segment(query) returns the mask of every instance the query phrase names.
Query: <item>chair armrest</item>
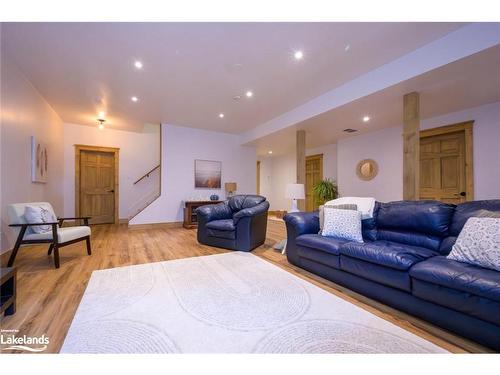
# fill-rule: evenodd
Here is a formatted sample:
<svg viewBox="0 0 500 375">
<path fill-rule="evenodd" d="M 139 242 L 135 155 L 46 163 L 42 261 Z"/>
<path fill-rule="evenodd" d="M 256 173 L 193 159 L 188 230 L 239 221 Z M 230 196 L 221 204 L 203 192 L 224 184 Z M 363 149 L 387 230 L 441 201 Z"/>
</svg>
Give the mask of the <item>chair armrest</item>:
<svg viewBox="0 0 500 375">
<path fill-rule="evenodd" d="M 221 203 L 210 205 L 206 205 L 198 207 L 195 211 L 197 215 L 203 217 L 204 221 L 208 222 L 216 220 L 227 219 L 232 218 L 232 211 L 226 202 L 221 202 Z"/>
<path fill-rule="evenodd" d="M 84 216 L 80 217 L 65 217 L 63 218 L 59 217 L 58 220 L 60 226 L 62 226 L 64 221 L 67 220 L 83 220 L 85 226 L 88 226 L 89 224 L 88 222 L 91 217 L 89 216 Z"/>
<path fill-rule="evenodd" d="M 43 222 L 39 223 L 27 223 L 13 224 L 9 224 L 10 227 L 25 227 L 32 226 L 49 225 L 58 225 L 58 222 Z"/>
<path fill-rule="evenodd" d="M 284 220 L 287 226 L 287 229 L 291 229 L 296 237 L 303 234 L 311 234 L 319 232 L 319 214 L 318 210 L 313 212 L 301 212 L 289 213 L 284 216 Z"/>
<path fill-rule="evenodd" d="M 92 217 L 88 216 L 83 216 L 81 217 L 63 217 L 65 218 L 59 217 L 58 220 L 70 220 L 85 219 L 89 219 Z"/>
<path fill-rule="evenodd" d="M 249 217 L 254 216 L 265 213 L 268 211 L 269 207 L 269 203 L 268 201 L 264 201 L 255 206 L 243 209 L 239 211 L 233 215 L 233 219 L 235 224 L 242 218 L 245 217 Z"/>
</svg>

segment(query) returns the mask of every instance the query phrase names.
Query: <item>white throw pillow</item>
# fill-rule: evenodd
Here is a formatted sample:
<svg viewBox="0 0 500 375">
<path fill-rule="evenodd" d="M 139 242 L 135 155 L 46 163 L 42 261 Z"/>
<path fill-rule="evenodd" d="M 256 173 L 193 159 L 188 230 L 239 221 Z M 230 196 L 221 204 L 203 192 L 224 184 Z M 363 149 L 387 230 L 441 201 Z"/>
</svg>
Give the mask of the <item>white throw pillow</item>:
<svg viewBox="0 0 500 375">
<path fill-rule="evenodd" d="M 500 218 L 484 218 L 472 217 L 468 219 L 460 233 L 450 253 L 447 258 L 462 262 L 468 263 L 498 271 L 500 271 Z"/>
<path fill-rule="evenodd" d="M 324 216 L 324 207 L 328 207 L 340 209 L 353 210 L 357 210 L 357 205 L 353 204 L 346 204 L 332 205 L 325 203 L 325 205 L 323 205 L 319 206 L 319 225 L 320 229 L 319 233 L 321 234 L 322 228 L 323 230 Z"/>
<path fill-rule="evenodd" d="M 324 225 L 321 234 L 322 236 L 331 237 L 359 242 L 363 242 L 362 233 L 361 212 L 354 210 L 339 209 L 326 206 L 324 208 Z"/>
<path fill-rule="evenodd" d="M 30 205 L 25 207 L 25 211 L 24 216 L 27 223 L 40 223 L 57 222 L 57 219 L 55 215 L 51 210 L 46 207 L 40 206 L 32 206 Z M 31 226 L 30 228 L 32 232 L 40 234 L 49 232 L 53 229 L 51 225 L 41 225 L 37 226 Z"/>
</svg>

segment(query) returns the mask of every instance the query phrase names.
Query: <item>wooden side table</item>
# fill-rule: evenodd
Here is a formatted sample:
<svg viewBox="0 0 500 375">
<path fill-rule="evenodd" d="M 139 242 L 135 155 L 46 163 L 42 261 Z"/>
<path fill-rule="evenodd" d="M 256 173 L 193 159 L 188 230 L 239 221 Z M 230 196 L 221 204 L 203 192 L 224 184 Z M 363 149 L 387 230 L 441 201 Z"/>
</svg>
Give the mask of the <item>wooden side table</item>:
<svg viewBox="0 0 500 375">
<path fill-rule="evenodd" d="M 195 211 L 198 207 L 206 205 L 215 204 L 221 203 L 223 201 L 213 201 L 209 200 L 207 201 L 185 201 L 183 227 L 188 229 L 192 229 L 197 228 L 198 225 L 196 212 Z"/>
<path fill-rule="evenodd" d="M 16 307 L 16 274 L 17 272 L 15 268 L 0 268 L 0 318 L 3 314 L 7 315 L 11 315 L 15 313 Z"/>
</svg>

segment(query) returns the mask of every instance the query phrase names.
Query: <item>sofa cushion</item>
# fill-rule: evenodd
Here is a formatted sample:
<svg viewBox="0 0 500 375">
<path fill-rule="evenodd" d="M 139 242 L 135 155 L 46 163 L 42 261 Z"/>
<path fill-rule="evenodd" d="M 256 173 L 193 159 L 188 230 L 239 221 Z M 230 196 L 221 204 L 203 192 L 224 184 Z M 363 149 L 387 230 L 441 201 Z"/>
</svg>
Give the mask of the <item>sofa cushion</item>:
<svg viewBox="0 0 500 375">
<path fill-rule="evenodd" d="M 382 240 L 378 240 L 373 242 L 361 243 L 350 242 L 341 246 L 339 250 L 341 254 L 366 261 L 372 263 L 398 270 L 406 271 L 415 264 L 431 257 L 438 255 L 437 253 L 425 248 L 415 246 L 411 246 L 389 241 Z"/>
<path fill-rule="evenodd" d="M 220 220 L 216 220 L 208 222 L 206 225 L 207 228 L 222 231 L 234 231 L 235 229 L 234 223 L 233 219 L 224 219 Z"/>
<path fill-rule="evenodd" d="M 407 292 L 411 292 L 411 280 L 407 271 L 399 270 L 369 262 L 356 258 L 348 257 L 350 256 L 340 255 L 340 269 L 355 275 L 384 285 L 403 290 Z"/>
<path fill-rule="evenodd" d="M 325 237 L 319 234 L 305 234 L 296 238 L 296 244 L 299 246 L 306 247 L 318 250 L 327 253 L 335 255 L 340 255 L 339 250 L 340 246 L 348 242 L 348 241 L 340 239 L 329 237 Z"/>
<path fill-rule="evenodd" d="M 500 272 L 479 267 L 469 264 L 448 259 L 442 256 L 438 256 L 415 265 L 410 271 L 410 275 L 412 278 L 447 287 L 453 289 L 487 298 L 495 301 L 500 302 Z"/>
<path fill-rule="evenodd" d="M 438 251 L 440 244 L 442 238 L 448 235 L 449 224 L 454 210 L 454 205 L 433 201 L 397 201 L 399 202 L 380 203 L 377 213 L 377 239 L 399 242 L 413 246 L 425 247 L 432 250 Z"/>
<path fill-rule="evenodd" d="M 301 260 L 305 259 L 317 263 L 333 268 L 339 269 L 340 267 L 339 259 L 339 255 L 335 255 L 315 249 L 309 247 L 301 246 L 297 246 L 297 253 Z"/>
<path fill-rule="evenodd" d="M 462 203 L 456 206 L 449 229 L 449 236 L 443 240 L 440 246 L 440 253 L 447 255 L 451 250 L 457 239 L 457 238 L 466 222 L 471 217 L 493 217 L 500 218 L 500 200 L 483 200 L 481 201 L 474 201 Z"/>
<path fill-rule="evenodd" d="M 412 278 L 412 294 L 421 299 L 468 315 L 489 322 L 500 325 L 500 302 L 499 302 L 470 293 Z"/>
</svg>

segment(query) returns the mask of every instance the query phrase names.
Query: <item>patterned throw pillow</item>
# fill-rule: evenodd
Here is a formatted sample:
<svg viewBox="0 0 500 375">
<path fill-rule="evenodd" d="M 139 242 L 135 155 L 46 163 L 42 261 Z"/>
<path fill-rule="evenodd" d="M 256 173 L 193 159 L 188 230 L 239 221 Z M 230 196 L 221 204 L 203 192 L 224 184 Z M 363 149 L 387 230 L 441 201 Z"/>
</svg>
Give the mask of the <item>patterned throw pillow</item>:
<svg viewBox="0 0 500 375">
<path fill-rule="evenodd" d="M 363 242 L 362 233 L 361 212 L 354 210 L 339 209 L 326 206 L 324 209 L 324 226 L 321 232 L 321 236 L 332 237 L 359 242 Z"/>
<path fill-rule="evenodd" d="M 486 218 L 470 217 L 465 224 L 458 237 L 456 242 L 447 258 L 462 262 L 468 263 L 498 271 L 500 271 L 500 218 Z"/>
<path fill-rule="evenodd" d="M 351 210 L 357 210 L 357 205 L 355 204 L 342 204 L 334 205 L 324 204 L 326 205 L 321 205 L 319 208 L 319 216 L 320 234 L 323 228 L 324 218 L 324 207 L 328 207 L 340 209 Z"/>
<path fill-rule="evenodd" d="M 27 223 L 41 223 L 56 222 L 57 220 L 56 216 L 51 210 L 46 207 L 40 206 L 26 206 L 24 215 Z M 46 233 L 52 230 L 52 225 L 41 225 L 39 226 L 30 226 L 31 230 L 35 233 L 41 234 Z"/>
</svg>

